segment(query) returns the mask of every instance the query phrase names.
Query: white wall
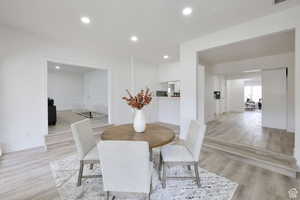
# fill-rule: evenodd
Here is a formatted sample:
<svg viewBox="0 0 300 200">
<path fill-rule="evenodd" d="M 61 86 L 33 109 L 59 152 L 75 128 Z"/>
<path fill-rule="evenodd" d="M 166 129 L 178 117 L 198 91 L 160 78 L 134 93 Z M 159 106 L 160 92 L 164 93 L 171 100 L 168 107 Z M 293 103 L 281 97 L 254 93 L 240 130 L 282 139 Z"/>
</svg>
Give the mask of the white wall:
<svg viewBox="0 0 300 200">
<path fill-rule="evenodd" d="M 291 132 L 295 132 L 295 69 L 294 58 L 293 61 L 293 65 L 292 67 L 288 66 L 288 77 L 287 86 L 288 92 L 287 90 L 288 95 L 287 100 L 287 131 Z"/>
<path fill-rule="evenodd" d="M 261 77 L 260 80 L 245 80 L 244 83 L 245 86 L 261 86 L 262 85 L 261 81 Z"/>
<path fill-rule="evenodd" d="M 61 63 L 84 66 L 102 69 L 109 69 L 109 94 L 110 115 L 111 123 L 118 124 L 131 122 L 132 118 L 132 113 L 130 107 L 120 99 L 126 94 L 125 89 L 132 87 L 132 78 L 131 69 L 132 63 L 130 58 L 124 57 L 116 57 L 112 55 L 107 55 L 105 49 L 101 51 L 92 47 L 77 47 L 37 36 L 29 33 L 18 31 L 4 27 L 0 27 L 0 64 L 0 95 L 1 99 L 0 108 L 1 112 L 0 119 L 0 142 L 3 146 L 5 152 L 21 150 L 40 146 L 44 146 L 44 137 L 47 133 L 47 74 L 46 61 L 48 60 Z M 156 71 L 155 65 L 148 64 L 153 67 L 153 75 Z"/>
<path fill-rule="evenodd" d="M 47 116 L 43 114 L 47 112 L 45 105 L 47 100 L 46 95 L 47 88 L 43 81 L 44 77 L 40 75 L 46 72 L 46 68 L 36 68 L 37 65 L 43 66 L 43 63 L 36 60 L 34 55 L 24 55 L 16 53 L 12 56 L 11 47 L 7 42 L 14 42 L 7 39 L 0 29 L 1 40 L 0 53 L 3 47 L 7 47 L 7 53 L 4 57 L 3 53 L 0 56 L 2 61 L 0 71 L 0 95 L 1 99 L 0 108 L 1 112 L 0 119 L 0 142 L 4 152 L 19 150 L 43 145 L 44 141 L 43 134 L 46 134 L 45 127 L 47 127 Z M 18 47 L 19 49 L 24 48 L 24 43 L 20 42 Z M 41 97 L 45 97 L 45 99 L 41 99 Z"/>
<path fill-rule="evenodd" d="M 80 109 L 84 108 L 95 111 L 108 114 L 108 75 L 107 70 L 96 70 L 89 72 L 78 72 L 64 71 L 62 70 L 58 71 L 48 70 L 48 97 L 52 98 L 54 99 L 57 110 Z"/>
<path fill-rule="evenodd" d="M 208 122 L 216 119 L 216 106 L 217 101 L 214 97 L 214 92 L 216 88 L 216 81 L 217 77 L 208 70 L 206 70 L 205 73 L 206 95 L 205 93 L 205 108 L 204 106 L 205 112 L 205 120 L 206 124 Z"/>
<path fill-rule="evenodd" d="M 226 92 L 227 94 L 226 87 L 226 81 L 224 76 L 222 75 L 217 75 L 212 72 L 212 66 L 207 66 L 205 72 L 205 101 L 205 108 L 204 106 L 205 114 L 205 121 L 206 123 L 210 121 L 214 120 L 217 118 L 226 111 Z M 214 91 L 220 91 L 221 93 L 221 99 L 215 99 L 214 95 Z"/>
<path fill-rule="evenodd" d="M 287 129 L 287 84 L 286 73 L 285 69 L 274 69 L 272 70 L 264 70 L 262 73 L 262 94 L 263 98 L 262 117 L 262 126 L 264 127 L 280 129 Z"/>
<path fill-rule="evenodd" d="M 177 125 L 180 125 L 180 98 L 178 97 L 157 97 L 158 109 L 158 121 L 161 122 Z"/>
<path fill-rule="evenodd" d="M 227 94 L 227 85 L 225 77 L 223 75 L 219 75 L 217 81 L 218 81 L 218 85 L 217 90 L 221 91 L 221 99 L 217 101 L 217 109 L 219 106 L 219 109 L 217 111 L 217 115 L 223 114 L 223 113 L 227 112 L 227 100 L 226 100 L 228 95 Z"/>
<path fill-rule="evenodd" d="M 133 73 L 134 75 L 132 91 L 136 94 L 138 92 L 143 89 L 149 88 L 152 92 L 155 92 L 158 86 L 157 66 L 156 66 L 152 64 L 147 64 L 136 59 L 134 59 L 134 64 L 132 67 Z M 147 122 L 152 123 L 152 122 L 156 122 L 158 118 L 158 113 L 157 115 L 158 110 L 157 99 L 155 98 L 154 97 L 150 105 L 147 105 L 144 109 L 146 117 Z M 125 92 L 124 95 L 128 95 Z"/>
<path fill-rule="evenodd" d="M 176 125 L 180 125 L 180 98 L 176 97 L 175 98 L 169 97 L 159 97 L 157 98 L 158 108 L 158 121 L 166 123 L 168 123 Z M 158 66 L 158 74 L 159 82 L 164 84 L 158 84 L 158 89 L 165 90 L 167 90 L 168 84 L 167 86 L 167 82 L 174 81 L 178 81 L 177 84 L 177 88 L 175 88 L 181 91 L 180 84 L 180 64 L 179 62 L 176 62 L 172 63 L 168 63 L 162 64 Z"/>
<path fill-rule="evenodd" d="M 181 76 L 180 73 L 180 63 L 178 62 L 173 62 L 175 63 L 170 63 L 162 64 L 158 66 L 158 72 L 159 82 L 164 82 L 180 80 Z"/>
<path fill-rule="evenodd" d="M 295 55 L 294 51 L 289 53 L 261 57 L 232 62 L 226 63 L 222 63 L 211 67 L 212 73 L 219 74 L 234 74 L 226 77 L 229 79 L 241 79 L 254 78 L 252 73 L 247 74 L 242 72 L 257 69 L 263 69 L 267 70 L 270 69 L 274 69 L 282 67 L 288 67 L 289 72 L 288 81 L 288 86 L 287 84 L 288 89 L 287 118 L 287 130 L 291 132 L 295 132 L 295 111 L 294 113 L 295 105 L 295 100 L 294 102 L 295 94 Z M 261 74 L 257 73 L 257 77 Z"/>
<path fill-rule="evenodd" d="M 197 118 L 192 108 L 196 108 L 196 101 L 197 96 L 196 91 L 196 78 L 193 76 L 196 72 L 196 68 L 198 61 L 197 52 L 216 47 L 253 38 L 286 30 L 297 28 L 299 25 L 297 20 L 300 16 L 300 7 L 299 6 L 277 13 L 263 17 L 257 19 L 210 34 L 184 43 L 180 45 L 180 61 L 182 70 L 181 84 L 184 91 L 182 94 L 181 109 L 182 109 L 181 116 L 181 138 L 186 136 L 189 121 Z M 299 161 L 300 159 L 300 147 L 299 149 Z M 299 138 L 299 145 L 300 143 L 300 136 Z"/>
<path fill-rule="evenodd" d="M 244 74 L 244 71 L 247 71 L 257 69 L 270 69 L 282 67 L 290 67 L 294 68 L 294 52 L 290 52 L 290 53 L 281 54 L 269 56 L 260 57 L 231 62 L 218 64 L 212 67 L 212 72 L 216 74 Z"/>
<path fill-rule="evenodd" d="M 294 100 L 295 104 L 295 122 L 294 120 L 295 127 L 295 142 L 294 157 L 296 158 L 298 167 L 300 166 L 300 103 L 299 105 L 300 99 L 300 24 L 298 21 L 297 27 L 295 32 L 296 32 L 295 52 L 295 74 L 293 78 L 294 78 L 295 82 L 294 86 L 295 96 Z"/>
<path fill-rule="evenodd" d="M 185 92 L 182 93 L 181 106 L 181 137 L 185 138 L 187 133 L 188 123 L 191 119 L 196 119 L 196 115 L 193 111 L 197 106 L 196 101 L 197 97 L 196 86 L 197 82 L 195 77 L 192 76 L 197 72 L 196 67 L 198 63 L 197 52 L 216 47 L 253 38 L 262 36 L 286 30 L 295 29 L 296 33 L 295 70 L 295 102 L 300 102 L 300 46 L 300 35 L 299 31 L 300 27 L 300 23 L 298 19 L 300 18 L 300 5 L 280 12 L 263 17 L 213 33 L 184 43 L 180 45 L 180 63 L 182 69 L 181 71 L 186 73 L 181 73 L 181 86 Z M 300 104 L 295 104 L 295 138 L 295 156 L 299 165 L 300 165 L 300 133 L 300 108 Z"/>
<path fill-rule="evenodd" d="M 97 70 L 93 71 L 84 73 L 83 77 L 84 97 L 84 105 L 87 109 L 101 113 L 109 114 L 108 113 L 108 74 L 106 70 Z"/>
<path fill-rule="evenodd" d="M 59 71 L 58 72 L 48 71 L 48 84 L 47 82 L 48 90 L 48 97 L 53 98 L 58 111 L 59 110 L 65 110 L 79 108 L 83 107 L 84 103 L 84 98 L 83 77 L 81 73 L 79 73 Z"/>
<path fill-rule="evenodd" d="M 206 86 L 205 81 L 205 75 L 206 67 L 203 65 L 199 64 L 197 67 L 196 73 L 197 83 L 196 89 L 197 91 L 197 106 L 196 115 L 197 113 L 196 119 L 201 122 L 205 123 L 205 113 L 202 111 L 205 111 L 205 105 L 203 99 L 205 99 L 206 94 L 205 90 Z"/>
<path fill-rule="evenodd" d="M 244 80 L 240 79 L 236 79 L 238 80 L 227 80 L 227 106 L 228 112 L 243 112 L 244 110 Z"/>
</svg>

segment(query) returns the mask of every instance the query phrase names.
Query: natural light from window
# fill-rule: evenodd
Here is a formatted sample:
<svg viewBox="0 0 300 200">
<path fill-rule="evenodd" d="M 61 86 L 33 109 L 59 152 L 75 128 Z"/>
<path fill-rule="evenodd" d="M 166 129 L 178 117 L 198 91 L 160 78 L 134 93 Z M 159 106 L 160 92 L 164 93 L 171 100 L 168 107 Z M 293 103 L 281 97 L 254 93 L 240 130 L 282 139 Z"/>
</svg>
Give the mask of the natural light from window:
<svg viewBox="0 0 300 200">
<path fill-rule="evenodd" d="M 259 102 L 259 99 L 263 98 L 262 97 L 262 87 L 259 85 L 254 85 L 252 86 L 245 86 L 244 89 L 244 99 L 246 103 L 247 99 L 249 99 L 255 102 Z"/>
</svg>

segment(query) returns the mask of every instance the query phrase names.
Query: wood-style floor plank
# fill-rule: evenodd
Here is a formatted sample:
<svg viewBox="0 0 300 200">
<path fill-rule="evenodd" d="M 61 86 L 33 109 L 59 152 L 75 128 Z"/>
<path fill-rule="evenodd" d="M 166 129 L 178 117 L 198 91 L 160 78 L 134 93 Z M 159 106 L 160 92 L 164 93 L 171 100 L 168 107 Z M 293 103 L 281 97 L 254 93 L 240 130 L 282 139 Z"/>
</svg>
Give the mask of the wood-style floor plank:
<svg viewBox="0 0 300 200">
<path fill-rule="evenodd" d="M 268 128 L 263 128 L 261 122 L 261 112 L 255 111 L 250 112 L 232 113 L 227 113 L 222 115 L 216 120 L 208 123 L 206 136 L 223 141 L 248 145 L 250 145 L 261 149 L 292 156 L 294 147 L 294 133 L 286 132 L 286 131 Z"/>
<path fill-rule="evenodd" d="M 16 153 L 18 156 L 14 154 L 8 154 L 1 158 L 0 172 L 1 176 L 0 187 L 0 199 L 11 200 L 50 200 L 59 198 L 59 194 L 57 193 L 50 169 L 49 164 L 49 160 L 58 159 L 72 152 L 57 153 L 59 152 L 44 152 L 40 149 L 35 149 L 37 150 L 26 152 Z M 212 172 L 225 177 L 240 184 L 241 188 L 237 192 L 235 199 L 247 199 L 251 200 L 264 199 L 286 199 L 288 190 L 293 187 L 298 187 L 300 181 L 291 178 L 240 162 L 229 158 L 223 153 L 202 151 L 200 166 Z"/>
<path fill-rule="evenodd" d="M 63 157 L 75 152 L 74 146 L 66 146 L 46 152 L 44 149 L 37 149 L 7 154 L 0 158 L 0 199 L 7 200 L 59 200 L 59 195 L 55 187 L 55 184 L 50 169 L 49 162 Z M 299 179 L 295 179 L 272 172 L 261 168 L 246 164 L 235 159 L 223 152 L 208 151 L 203 149 L 200 156 L 200 167 L 204 168 L 211 172 L 227 178 L 240 184 L 232 200 L 283 200 L 288 199 L 287 193 L 289 189 L 294 187 L 299 189 Z M 290 145 L 293 144 L 293 135 L 289 134 L 287 138 L 282 137 L 272 134 L 273 130 L 257 128 L 258 122 L 250 126 L 246 126 L 248 117 L 253 120 L 254 116 L 246 116 L 230 114 L 219 121 L 211 122 L 208 127 L 207 135 L 214 137 L 218 137 L 236 142 L 242 141 L 250 145 L 257 145 L 262 148 L 269 149 L 291 154 L 291 149 Z M 236 121 L 241 120 L 235 128 Z"/>
</svg>

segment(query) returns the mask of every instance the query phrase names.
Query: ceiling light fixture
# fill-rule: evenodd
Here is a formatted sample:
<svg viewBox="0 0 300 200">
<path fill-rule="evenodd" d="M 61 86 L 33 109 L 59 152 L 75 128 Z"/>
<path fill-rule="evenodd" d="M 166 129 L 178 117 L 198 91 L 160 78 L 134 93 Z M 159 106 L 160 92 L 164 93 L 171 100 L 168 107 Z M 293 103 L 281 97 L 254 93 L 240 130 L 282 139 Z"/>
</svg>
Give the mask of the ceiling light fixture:
<svg viewBox="0 0 300 200">
<path fill-rule="evenodd" d="M 191 7 L 186 7 L 182 10 L 182 14 L 185 16 L 188 16 L 192 14 L 192 12 L 193 12 Z"/>
<path fill-rule="evenodd" d="M 163 57 L 164 59 L 168 59 L 170 57 L 168 55 L 164 55 Z"/>
<path fill-rule="evenodd" d="M 81 17 L 81 22 L 85 24 L 90 24 L 91 21 L 89 17 L 85 16 L 83 17 Z"/>
<path fill-rule="evenodd" d="M 60 66 L 55 66 L 55 67 L 58 71 L 60 68 Z"/>
<path fill-rule="evenodd" d="M 138 42 L 138 37 L 136 36 L 131 36 L 130 39 L 132 42 Z"/>
</svg>

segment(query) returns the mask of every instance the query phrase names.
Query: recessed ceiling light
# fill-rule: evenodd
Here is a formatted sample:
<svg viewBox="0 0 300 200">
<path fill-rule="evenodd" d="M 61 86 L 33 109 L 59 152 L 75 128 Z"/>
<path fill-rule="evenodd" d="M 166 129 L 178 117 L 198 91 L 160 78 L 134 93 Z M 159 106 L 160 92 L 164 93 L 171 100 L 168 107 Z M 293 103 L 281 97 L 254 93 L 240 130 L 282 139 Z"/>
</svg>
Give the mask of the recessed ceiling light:
<svg viewBox="0 0 300 200">
<path fill-rule="evenodd" d="M 90 24 L 91 21 L 89 17 L 85 16 L 83 17 L 81 17 L 81 22 L 85 24 Z"/>
<path fill-rule="evenodd" d="M 55 67 L 58 71 L 60 68 L 60 66 L 55 66 Z"/>
<path fill-rule="evenodd" d="M 170 57 L 168 55 L 164 55 L 163 57 L 164 59 L 168 59 Z"/>
<path fill-rule="evenodd" d="M 138 37 L 136 36 L 131 36 L 130 39 L 132 42 L 138 42 Z"/>
<path fill-rule="evenodd" d="M 192 13 L 192 8 L 190 7 L 186 7 L 182 10 L 182 14 L 185 16 L 191 15 Z"/>
</svg>

